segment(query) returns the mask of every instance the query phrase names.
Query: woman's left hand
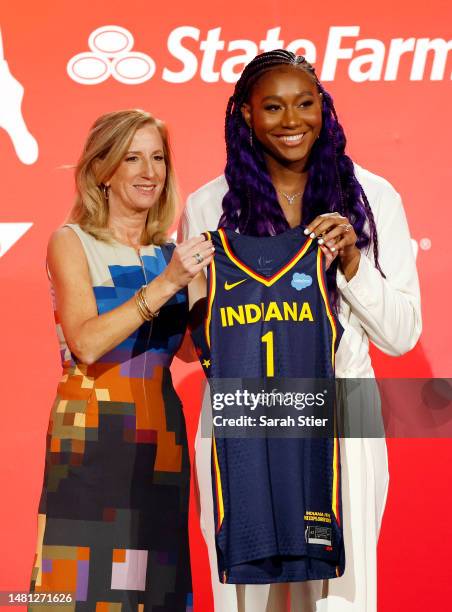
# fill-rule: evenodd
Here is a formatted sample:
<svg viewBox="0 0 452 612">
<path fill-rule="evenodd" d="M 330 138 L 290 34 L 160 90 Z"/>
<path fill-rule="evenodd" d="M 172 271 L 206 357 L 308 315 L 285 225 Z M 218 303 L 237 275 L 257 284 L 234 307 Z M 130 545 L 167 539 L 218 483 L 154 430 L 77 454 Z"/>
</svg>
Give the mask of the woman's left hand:
<svg viewBox="0 0 452 612">
<path fill-rule="evenodd" d="M 356 246 L 357 236 L 352 225 L 346 217 L 342 216 L 337 212 L 321 214 L 309 224 L 304 231 L 305 234 L 318 239 L 318 243 L 326 258 L 326 269 L 338 255 L 340 259 L 340 267 L 348 281 L 355 275 L 359 265 L 360 257 L 360 251 Z"/>
</svg>

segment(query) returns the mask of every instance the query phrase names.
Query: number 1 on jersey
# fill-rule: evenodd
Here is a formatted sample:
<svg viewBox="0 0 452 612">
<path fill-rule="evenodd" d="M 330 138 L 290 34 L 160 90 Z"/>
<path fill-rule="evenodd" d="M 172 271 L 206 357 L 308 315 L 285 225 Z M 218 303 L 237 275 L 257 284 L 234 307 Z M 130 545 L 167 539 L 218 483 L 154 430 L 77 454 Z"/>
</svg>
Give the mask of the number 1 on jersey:
<svg viewBox="0 0 452 612">
<path fill-rule="evenodd" d="M 274 377 L 274 353 L 273 332 L 271 331 L 265 334 L 265 335 L 261 337 L 261 342 L 266 343 L 266 373 L 267 377 Z"/>
</svg>

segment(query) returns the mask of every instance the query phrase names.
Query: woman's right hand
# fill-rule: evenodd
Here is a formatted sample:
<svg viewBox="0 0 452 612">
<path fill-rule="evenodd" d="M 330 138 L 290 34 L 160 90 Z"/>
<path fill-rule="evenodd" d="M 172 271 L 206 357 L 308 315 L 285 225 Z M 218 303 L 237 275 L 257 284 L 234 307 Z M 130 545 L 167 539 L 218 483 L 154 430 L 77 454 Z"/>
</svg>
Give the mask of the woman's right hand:
<svg viewBox="0 0 452 612">
<path fill-rule="evenodd" d="M 207 239 L 202 235 L 185 241 L 176 246 L 171 259 L 166 269 L 162 272 L 161 277 L 178 291 L 189 284 L 198 273 L 212 261 L 214 250 L 212 241 Z"/>
</svg>

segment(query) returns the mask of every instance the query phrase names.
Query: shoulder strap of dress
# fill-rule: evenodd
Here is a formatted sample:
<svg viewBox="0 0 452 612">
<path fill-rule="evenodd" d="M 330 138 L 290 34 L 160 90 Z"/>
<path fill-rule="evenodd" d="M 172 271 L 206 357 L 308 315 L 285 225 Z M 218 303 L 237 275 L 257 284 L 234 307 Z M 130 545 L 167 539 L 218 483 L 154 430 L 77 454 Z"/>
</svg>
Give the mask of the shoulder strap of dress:
<svg viewBox="0 0 452 612">
<path fill-rule="evenodd" d="M 77 235 L 80 239 L 83 244 L 91 243 L 95 239 L 83 230 L 78 224 L 70 223 L 65 223 L 63 227 L 68 227 L 72 229 Z"/>
<path fill-rule="evenodd" d="M 105 257 L 105 251 L 109 247 L 86 232 L 77 224 L 68 223 L 63 226 L 65 227 L 69 227 L 76 233 L 81 243 L 91 272 L 92 265 L 94 264 L 98 267 L 103 260 L 108 261 L 108 257 Z"/>
</svg>

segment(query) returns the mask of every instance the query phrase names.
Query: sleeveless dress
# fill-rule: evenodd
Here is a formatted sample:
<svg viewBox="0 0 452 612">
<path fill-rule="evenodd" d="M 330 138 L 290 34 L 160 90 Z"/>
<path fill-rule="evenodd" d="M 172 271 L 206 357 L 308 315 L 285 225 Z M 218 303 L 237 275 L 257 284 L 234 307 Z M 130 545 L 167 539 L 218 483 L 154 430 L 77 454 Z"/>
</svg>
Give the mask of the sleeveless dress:
<svg viewBox="0 0 452 612">
<path fill-rule="evenodd" d="M 73 604 L 65 605 L 64 610 L 123 612 L 187 612 L 193 609 L 188 537 L 188 510 L 190 469 L 185 424 L 181 403 L 174 389 L 169 368 L 185 332 L 188 306 L 186 291 L 181 291 L 167 302 L 153 321 L 144 323 L 124 341 L 91 365 L 80 364 L 68 348 L 55 311 L 63 369 L 48 427 L 45 475 L 39 510 L 38 545 L 31 586 L 33 593 L 73 593 Z M 97 240 L 76 225 L 69 225 L 81 240 L 87 260 L 99 314 L 105 313 L 130 299 L 141 285 L 149 282 L 163 271 L 175 245 L 145 246 L 137 253 L 133 248 L 114 242 L 110 244 Z"/>
</svg>

